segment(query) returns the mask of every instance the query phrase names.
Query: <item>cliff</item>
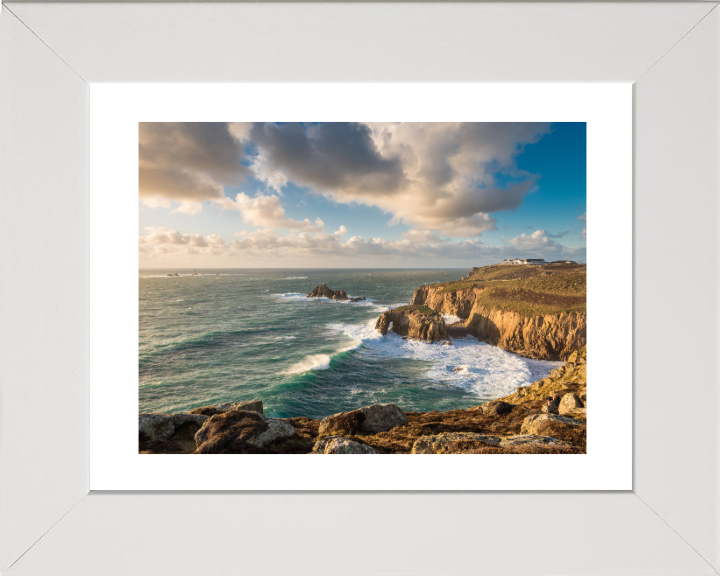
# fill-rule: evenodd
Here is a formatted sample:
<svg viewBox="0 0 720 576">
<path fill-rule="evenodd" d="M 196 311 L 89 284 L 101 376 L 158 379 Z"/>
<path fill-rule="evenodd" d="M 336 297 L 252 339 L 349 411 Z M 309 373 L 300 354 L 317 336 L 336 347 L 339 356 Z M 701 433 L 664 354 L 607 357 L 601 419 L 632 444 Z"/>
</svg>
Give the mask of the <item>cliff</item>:
<svg viewBox="0 0 720 576">
<path fill-rule="evenodd" d="M 394 332 L 404 337 L 434 342 L 445 340 L 449 342 L 445 324 L 442 316 L 425 307 L 412 305 L 401 307 L 387 311 L 380 316 L 376 323 L 375 328 L 385 336 L 391 327 Z"/>
<path fill-rule="evenodd" d="M 584 265 L 551 265 L 534 267 L 524 266 L 492 266 L 474 269 L 461 281 L 422 286 L 414 292 L 412 304 L 418 306 L 425 306 L 437 312 L 458 316 L 471 334 L 488 343 L 530 358 L 553 360 L 563 360 L 586 345 L 586 269 Z"/>
</svg>

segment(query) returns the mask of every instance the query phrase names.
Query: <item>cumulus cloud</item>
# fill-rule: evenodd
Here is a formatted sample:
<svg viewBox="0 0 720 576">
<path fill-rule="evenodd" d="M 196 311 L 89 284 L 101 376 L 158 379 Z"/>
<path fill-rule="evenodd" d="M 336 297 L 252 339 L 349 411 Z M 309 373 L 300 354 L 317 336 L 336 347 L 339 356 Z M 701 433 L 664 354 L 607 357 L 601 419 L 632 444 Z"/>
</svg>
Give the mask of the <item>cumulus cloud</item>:
<svg viewBox="0 0 720 576">
<path fill-rule="evenodd" d="M 517 249 L 530 252 L 556 253 L 563 251 L 563 246 L 548 237 L 547 232 L 543 230 L 537 230 L 528 235 L 523 233 L 513 238 L 509 239 L 509 243 Z"/>
<path fill-rule="evenodd" d="M 288 123 L 143 123 L 140 127 L 140 197 L 147 206 L 168 206 L 169 201 L 180 202 L 179 213 L 194 214 L 201 210 L 203 202 L 210 201 L 226 207 L 239 201 L 224 197 L 224 186 L 237 186 L 247 176 L 255 177 L 278 195 L 290 182 L 340 203 L 355 203 L 378 207 L 390 215 L 392 224 L 403 223 L 420 232 L 431 232 L 452 237 L 470 237 L 497 229 L 497 220 L 490 214 L 519 207 L 526 196 L 535 189 L 539 176 L 518 169 L 516 158 L 526 145 L 536 142 L 550 130 L 550 123 L 367 123 L 345 122 L 314 124 Z M 305 221 L 284 228 L 310 230 Z M 253 205 L 243 205 L 246 212 L 264 211 Z"/>
<path fill-rule="evenodd" d="M 241 124 L 223 123 L 160 123 L 144 122 L 139 124 L 139 195 L 142 202 L 150 207 L 167 206 L 170 201 L 180 202 L 181 212 L 196 213 L 202 201 L 223 199 L 225 185 L 238 185 L 252 171 L 240 162 L 243 156 L 243 141 L 250 127 Z M 183 209 L 182 205 L 192 205 Z"/>
<path fill-rule="evenodd" d="M 549 123 L 327 123 L 313 126 L 297 124 L 257 124 L 251 129 L 249 137 L 259 150 L 254 166 L 257 177 L 278 191 L 290 181 L 327 196 L 340 203 L 358 203 L 378 207 L 392 215 L 392 222 L 404 222 L 420 230 L 429 230 L 456 237 L 477 235 L 498 228 L 490 213 L 517 208 L 536 185 L 537 176 L 519 170 L 514 159 L 525 145 L 539 140 L 551 128 Z M 498 174 L 506 178 L 501 185 Z"/>
<path fill-rule="evenodd" d="M 400 240 L 392 240 L 380 237 L 370 238 L 355 235 L 343 240 L 349 230 L 343 225 L 334 233 L 298 231 L 282 234 L 270 228 L 238 232 L 235 240 L 228 242 L 216 235 L 187 234 L 165 228 L 147 228 L 147 234 L 139 238 L 141 258 L 145 261 L 161 261 L 170 257 L 202 257 L 201 263 L 208 264 L 219 261 L 239 263 L 252 261 L 289 263 L 301 261 L 319 264 L 336 263 L 425 262 L 433 260 L 461 262 L 470 262 L 474 265 L 483 265 L 511 257 L 531 257 L 536 255 L 537 247 L 542 245 L 543 255 L 559 254 L 576 259 L 584 259 L 584 248 L 565 248 L 551 241 L 537 243 L 542 234 L 537 235 L 534 242 L 512 242 L 506 246 L 490 246 L 475 238 L 455 241 L 432 234 L 410 231 Z"/>
<path fill-rule="evenodd" d="M 227 209 L 235 209 L 240 211 L 244 222 L 253 226 L 263 228 L 277 228 L 294 230 L 321 231 L 325 223 L 318 217 L 313 224 L 308 218 L 300 221 L 286 217 L 284 209 L 279 198 L 274 195 L 262 195 L 252 198 L 243 193 L 238 193 L 234 201 L 226 197 L 217 203 Z"/>
</svg>

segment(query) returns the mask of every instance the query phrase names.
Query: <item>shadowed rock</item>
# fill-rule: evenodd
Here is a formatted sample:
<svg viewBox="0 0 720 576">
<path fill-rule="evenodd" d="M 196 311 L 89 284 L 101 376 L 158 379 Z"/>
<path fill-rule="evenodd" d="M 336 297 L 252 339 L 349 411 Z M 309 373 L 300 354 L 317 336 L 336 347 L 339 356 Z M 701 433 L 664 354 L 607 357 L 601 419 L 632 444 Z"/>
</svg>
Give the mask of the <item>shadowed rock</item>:
<svg viewBox="0 0 720 576">
<path fill-rule="evenodd" d="M 165 413 L 139 413 L 139 442 L 145 442 L 159 440 L 168 440 L 174 433 L 173 415 Z"/>
<path fill-rule="evenodd" d="M 209 418 L 195 436 L 198 454 L 228 454 L 272 452 L 289 452 L 286 442 L 297 438 L 297 431 L 292 425 L 285 421 L 274 419 L 267 419 L 256 412 L 232 410 L 225 413 L 215 415 Z"/>
</svg>

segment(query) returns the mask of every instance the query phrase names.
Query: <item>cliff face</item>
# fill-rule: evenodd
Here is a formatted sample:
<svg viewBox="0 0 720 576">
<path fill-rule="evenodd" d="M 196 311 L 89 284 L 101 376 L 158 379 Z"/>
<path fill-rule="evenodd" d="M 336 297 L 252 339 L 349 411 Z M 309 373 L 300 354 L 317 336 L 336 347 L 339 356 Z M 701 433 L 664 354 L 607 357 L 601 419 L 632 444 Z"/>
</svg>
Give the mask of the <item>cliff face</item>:
<svg viewBox="0 0 720 576">
<path fill-rule="evenodd" d="M 385 336 L 392 325 L 393 332 L 414 339 L 425 340 L 429 342 L 435 342 L 448 339 L 444 319 L 438 314 L 428 314 L 416 309 L 405 310 L 395 309 L 383 313 L 377 321 L 375 328 Z"/>
<path fill-rule="evenodd" d="M 577 312 L 550 314 L 542 314 L 531 316 L 520 314 L 512 310 L 511 306 L 493 307 L 477 302 L 478 297 L 486 289 L 481 287 L 471 287 L 446 291 L 442 287 L 422 286 L 414 293 L 413 304 L 426 306 L 438 312 L 455 315 L 466 321 L 465 325 L 471 333 L 485 342 L 530 358 L 549 360 L 565 360 L 574 352 L 586 345 L 586 312 Z"/>
</svg>

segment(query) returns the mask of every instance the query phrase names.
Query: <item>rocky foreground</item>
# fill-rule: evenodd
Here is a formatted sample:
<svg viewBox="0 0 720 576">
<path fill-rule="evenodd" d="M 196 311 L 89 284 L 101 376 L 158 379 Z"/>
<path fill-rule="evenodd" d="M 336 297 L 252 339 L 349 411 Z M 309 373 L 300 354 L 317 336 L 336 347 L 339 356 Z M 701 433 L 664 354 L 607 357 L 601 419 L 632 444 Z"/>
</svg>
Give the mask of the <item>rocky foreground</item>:
<svg viewBox="0 0 720 576">
<path fill-rule="evenodd" d="M 265 418 L 261 401 L 221 404 L 202 407 L 183 414 L 139 414 L 139 448 L 141 454 L 234 454 L 257 453 L 364 454 L 400 453 L 419 454 L 493 454 L 500 453 L 573 454 L 586 453 L 587 376 L 586 352 L 584 348 L 570 356 L 564 366 L 555 370 L 547 377 L 504 397 L 469 409 L 462 410 L 405 413 L 393 404 L 370 406 L 316 420 L 305 418 Z"/>
</svg>

